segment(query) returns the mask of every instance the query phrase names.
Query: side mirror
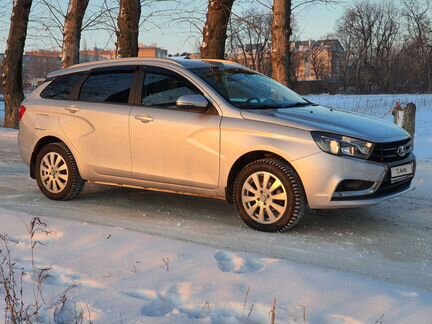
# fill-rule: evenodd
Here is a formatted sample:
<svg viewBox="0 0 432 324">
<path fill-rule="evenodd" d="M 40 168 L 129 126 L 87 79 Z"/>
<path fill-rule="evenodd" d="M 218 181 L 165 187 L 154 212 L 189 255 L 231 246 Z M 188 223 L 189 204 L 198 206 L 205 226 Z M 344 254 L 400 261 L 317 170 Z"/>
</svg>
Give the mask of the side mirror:
<svg viewBox="0 0 432 324">
<path fill-rule="evenodd" d="M 194 94 L 190 95 L 186 95 L 182 96 L 177 99 L 176 104 L 177 108 L 188 110 L 198 110 L 203 111 L 208 108 L 209 104 L 208 100 L 203 96 L 198 94 Z"/>
</svg>

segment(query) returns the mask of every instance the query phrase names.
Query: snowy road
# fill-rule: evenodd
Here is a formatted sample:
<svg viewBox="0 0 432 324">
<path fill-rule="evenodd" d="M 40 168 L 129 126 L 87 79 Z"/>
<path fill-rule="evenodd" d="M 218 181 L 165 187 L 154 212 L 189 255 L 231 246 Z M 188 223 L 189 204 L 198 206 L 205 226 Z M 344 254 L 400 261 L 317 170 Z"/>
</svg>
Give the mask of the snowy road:
<svg viewBox="0 0 432 324">
<path fill-rule="evenodd" d="M 68 219 L 121 227 L 132 230 L 232 250 L 248 252 L 314 266 L 360 274 L 390 282 L 432 291 L 432 205 L 431 201 L 432 161 L 421 161 L 418 166 L 417 190 L 404 196 L 367 209 L 330 211 L 314 211 L 309 213 L 294 230 L 281 234 L 260 233 L 247 228 L 236 215 L 232 207 L 221 201 L 146 191 L 96 186 L 87 186 L 79 200 L 67 202 L 52 202 L 41 195 L 35 182 L 28 177 L 28 168 L 21 161 L 16 141 L 16 133 L 3 130 L 0 136 L 0 207 L 8 210 L 26 212 L 39 216 Z"/>
</svg>

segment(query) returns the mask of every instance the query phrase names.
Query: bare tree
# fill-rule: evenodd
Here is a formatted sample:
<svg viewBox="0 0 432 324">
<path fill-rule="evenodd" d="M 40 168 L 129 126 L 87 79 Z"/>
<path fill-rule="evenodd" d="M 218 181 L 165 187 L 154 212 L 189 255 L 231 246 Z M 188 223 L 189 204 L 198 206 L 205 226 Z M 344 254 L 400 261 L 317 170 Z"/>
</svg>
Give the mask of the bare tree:
<svg viewBox="0 0 432 324">
<path fill-rule="evenodd" d="M 108 44 L 113 39 L 115 39 L 114 43 L 116 56 L 118 56 L 118 40 L 120 35 L 118 21 L 119 13 L 120 0 L 116 0 L 112 1 L 104 0 L 101 6 L 104 11 L 104 18 L 101 22 L 101 26 L 105 31 L 109 32 L 109 37 Z"/>
<path fill-rule="evenodd" d="M 69 7 L 65 19 L 63 35 L 63 44 L 62 67 L 66 68 L 72 65 L 79 63 L 79 57 L 81 34 L 84 15 L 88 5 L 89 0 L 69 0 Z"/>
<path fill-rule="evenodd" d="M 274 0 L 273 11 L 272 36 L 272 74 L 274 79 L 284 85 L 288 87 L 290 79 L 289 75 L 290 63 L 290 38 L 292 33 L 291 22 L 292 5 L 291 0 Z"/>
<path fill-rule="evenodd" d="M 370 74 L 372 66 L 372 62 L 374 47 L 374 36 L 379 18 L 379 12 L 377 4 L 369 0 L 363 0 L 356 3 L 346 11 L 344 15 L 340 21 L 338 29 L 343 38 L 350 38 L 352 46 L 351 53 L 352 57 L 346 59 L 351 62 L 351 69 L 355 69 L 355 88 L 359 91 L 365 91 L 370 83 Z"/>
<path fill-rule="evenodd" d="M 400 36 L 400 11 L 393 1 L 384 1 L 379 3 L 371 0 L 363 0 L 357 2 L 346 10 L 343 16 L 338 23 L 338 36 L 345 48 L 344 84 L 351 83 L 357 91 L 368 92 L 379 89 L 379 90 L 390 91 L 392 85 L 393 69 L 396 67 L 394 62 L 397 55 L 397 41 Z"/>
<path fill-rule="evenodd" d="M 400 13 L 397 7 L 393 1 L 383 1 L 378 8 L 379 13 L 378 16 L 378 20 L 374 37 L 375 48 L 374 53 L 374 66 L 375 78 L 374 82 L 382 89 L 386 92 L 389 92 L 391 87 L 391 78 L 392 74 L 391 71 L 396 48 L 396 42 L 400 33 Z"/>
<path fill-rule="evenodd" d="M 41 6 L 35 8 L 41 11 L 37 13 L 38 17 L 34 22 L 36 30 L 42 26 L 45 38 L 49 38 L 52 44 L 54 41 L 55 47 L 62 49 L 62 67 L 65 68 L 80 62 L 80 46 L 81 36 L 84 31 L 92 31 L 102 29 L 105 27 L 103 24 L 106 18 L 106 0 L 100 5 L 93 5 L 93 7 L 89 7 L 89 0 L 69 0 L 65 9 L 65 4 L 54 0 L 40 0 Z"/>
<path fill-rule="evenodd" d="M 138 38 L 140 21 L 141 11 L 141 5 L 140 0 L 120 0 L 120 6 L 118 18 L 118 34 L 117 41 L 118 53 L 118 57 L 137 57 L 139 48 L 138 47 Z"/>
<path fill-rule="evenodd" d="M 430 0 L 404 0 L 403 5 L 403 14 L 406 19 L 406 50 L 414 54 L 417 59 L 413 67 L 423 78 L 422 91 L 432 91 L 432 25 L 430 16 L 431 4 Z"/>
<path fill-rule="evenodd" d="M 24 98 L 22 79 L 22 69 L 23 53 L 26 39 L 29 16 L 32 4 L 32 0 L 15 0 L 13 6 L 8 39 L 2 66 L 2 81 L 4 93 L 5 105 L 5 113 L 4 126 L 10 128 L 17 128 L 19 121 L 18 113 L 20 105 Z"/>
<path fill-rule="evenodd" d="M 310 61 L 313 72 L 316 80 L 322 80 L 328 69 L 328 62 L 329 56 L 327 51 L 328 47 L 328 41 L 325 39 L 318 41 L 313 41 L 310 47 Z"/>
<path fill-rule="evenodd" d="M 241 15 L 233 14 L 230 21 L 228 35 L 228 40 L 227 51 L 229 54 L 228 58 L 264 74 L 271 75 L 271 30 L 272 12 L 260 11 L 254 8 L 250 8 Z"/>
<path fill-rule="evenodd" d="M 352 35 L 346 33 L 341 30 L 339 30 L 338 38 L 342 45 L 344 49 L 343 61 L 342 68 L 342 73 L 343 91 L 346 92 L 348 87 L 349 72 L 350 64 L 350 59 L 352 56 L 353 46 L 354 48 L 353 42 Z"/>
<path fill-rule="evenodd" d="M 227 36 L 227 30 L 233 4 L 235 0 L 209 0 L 207 17 L 203 32 L 203 41 L 201 47 L 201 57 L 203 58 L 224 59 L 225 55 L 225 44 Z"/>
<path fill-rule="evenodd" d="M 274 0 L 273 5 L 272 42 L 272 62 L 273 78 L 277 81 L 287 86 L 290 84 L 292 68 L 291 65 L 291 40 L 293 29 L 293 19 L 292 14 L 306 6 L 312 5 L 317 3 L 332 4 L 336 4 L 340 2 L 339 0 L 300 0 L 296 1 L 288 0 Z"/>
</svg>

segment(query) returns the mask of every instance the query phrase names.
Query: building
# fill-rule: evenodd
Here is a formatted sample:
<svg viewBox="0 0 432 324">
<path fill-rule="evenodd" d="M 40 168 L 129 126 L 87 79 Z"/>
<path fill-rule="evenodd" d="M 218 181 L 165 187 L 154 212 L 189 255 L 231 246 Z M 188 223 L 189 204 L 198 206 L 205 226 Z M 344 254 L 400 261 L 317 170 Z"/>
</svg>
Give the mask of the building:
<svg viewBox="0 0 432 324">
<path fill-rule="evenodd" d="M 34 50 L 25 52 L 23 59 L 23 77 L 24 87 L 27 89 L 33 89 L 45 79 L 48 73 L 56 70 L 61 69 L 61 51 L 45 50 Z M 112 59 L 116 59 L 116 51 L 100 49 L 95 47 L 94 49 L 80 51 L 80 63 Z M 159 47 L 155 44 L 148 46 L 140 43 L 138 57 L 147 58 L 164 57 L 168 56 L 167 50 Z"/>
<path fill-rule="evenodd" d="M 201 54 L 200 52 L 196 52 L 194 53 L 190 53 L 189 56 L 190 59 L 201 59 Z"/>
<path fill-rule="evenodd" d="M 84 50 L 80 51 L 80 62 L 91 62 L 104 60 L 111 59 L 115 59 L 116 57 L 116 52 L 113 50 L 106 50 L 95 48 L 91 50 Z"/>
<path fill-rule="evenodd" d="M 292 74 L 295 82 L 314 81 L 339 82 L 342 78 L 342 67 L 344 55 L 344 49 L 338 40 L 334 39 L 329 40 L 307 41 L 300 41 L 291 43 L 291 50 Z M 229 56 L 228 59 L 239 63 L 264 74 L 271 76 L 272 71 L 271 44 L 266 45 L 262 44 L 244 44 L 246 45 L 234 49 Z"/>
<path fill-rule="evenodd" d="M 164 58 L 168 56 L 168 51 L 165 49 L 158 47 L 157 44 L 153 44 L 149 45 L 139 44 L 139 48 L 138 57 L 143 58 Z"/>
<path fill-rule="evenodd" d="M 48 73 L 57 70 L 61 68 L 61 58 L 58 51 L 50 51 L 42 50 L 40 51 L 34 51 L 26 52 L 23 57 L 23 81 L 25 89 L 33 89 L 45 79 Z"/>
<path fill-rule="evenodd" d="M 344 49 L 338 40 L 334 39 L 330 39 L 326 40 L 320 40 L 298 41 L 291 44 L 294 77 L 298 81 L 340 81 L 342 78 L 342 67 L 344 55 Z"/>
<path fill-rule="evenodd" d="M 228 60 L 236 62 L 256 71 L 257 71 L 266 75 L 271 76 L 272 72 L 271 59 L 271 44 L 244 44 L 244 46 L 235 48 L 232 52 L 227 58 Z"/>
</svg>

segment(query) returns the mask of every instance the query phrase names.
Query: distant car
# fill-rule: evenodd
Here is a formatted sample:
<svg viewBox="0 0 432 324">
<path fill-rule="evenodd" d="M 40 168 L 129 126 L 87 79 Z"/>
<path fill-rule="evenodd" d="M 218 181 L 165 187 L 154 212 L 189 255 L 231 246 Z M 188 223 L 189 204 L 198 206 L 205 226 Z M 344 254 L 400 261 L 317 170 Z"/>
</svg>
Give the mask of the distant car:
<svg viewBox="0 0 432 324">
<path fill-rule="evenodd" d="M 19 144 L 24 161 L 30 166 L 30 176 L 36 179 L 41 191 L 52 200 L 68 200 L 77 197 L 86 182 L 161 190 L 225 199 L 234 205 L 242 220 L 254 229 L 271 232 L 289 229 L 297 223 L 307 208 L 320 209 L 368 206 L 410 191 L 415 171 L 415 159 L 409 134 L 397 126 L 377 119 L 324 107 L 311 103 L 287 88 L 267 77 L 232 62 L 213 60 L 182 60 L 133 58 L 81 64 L 55 72 L 24 101 L 20 110 Z"/>
</svg>

